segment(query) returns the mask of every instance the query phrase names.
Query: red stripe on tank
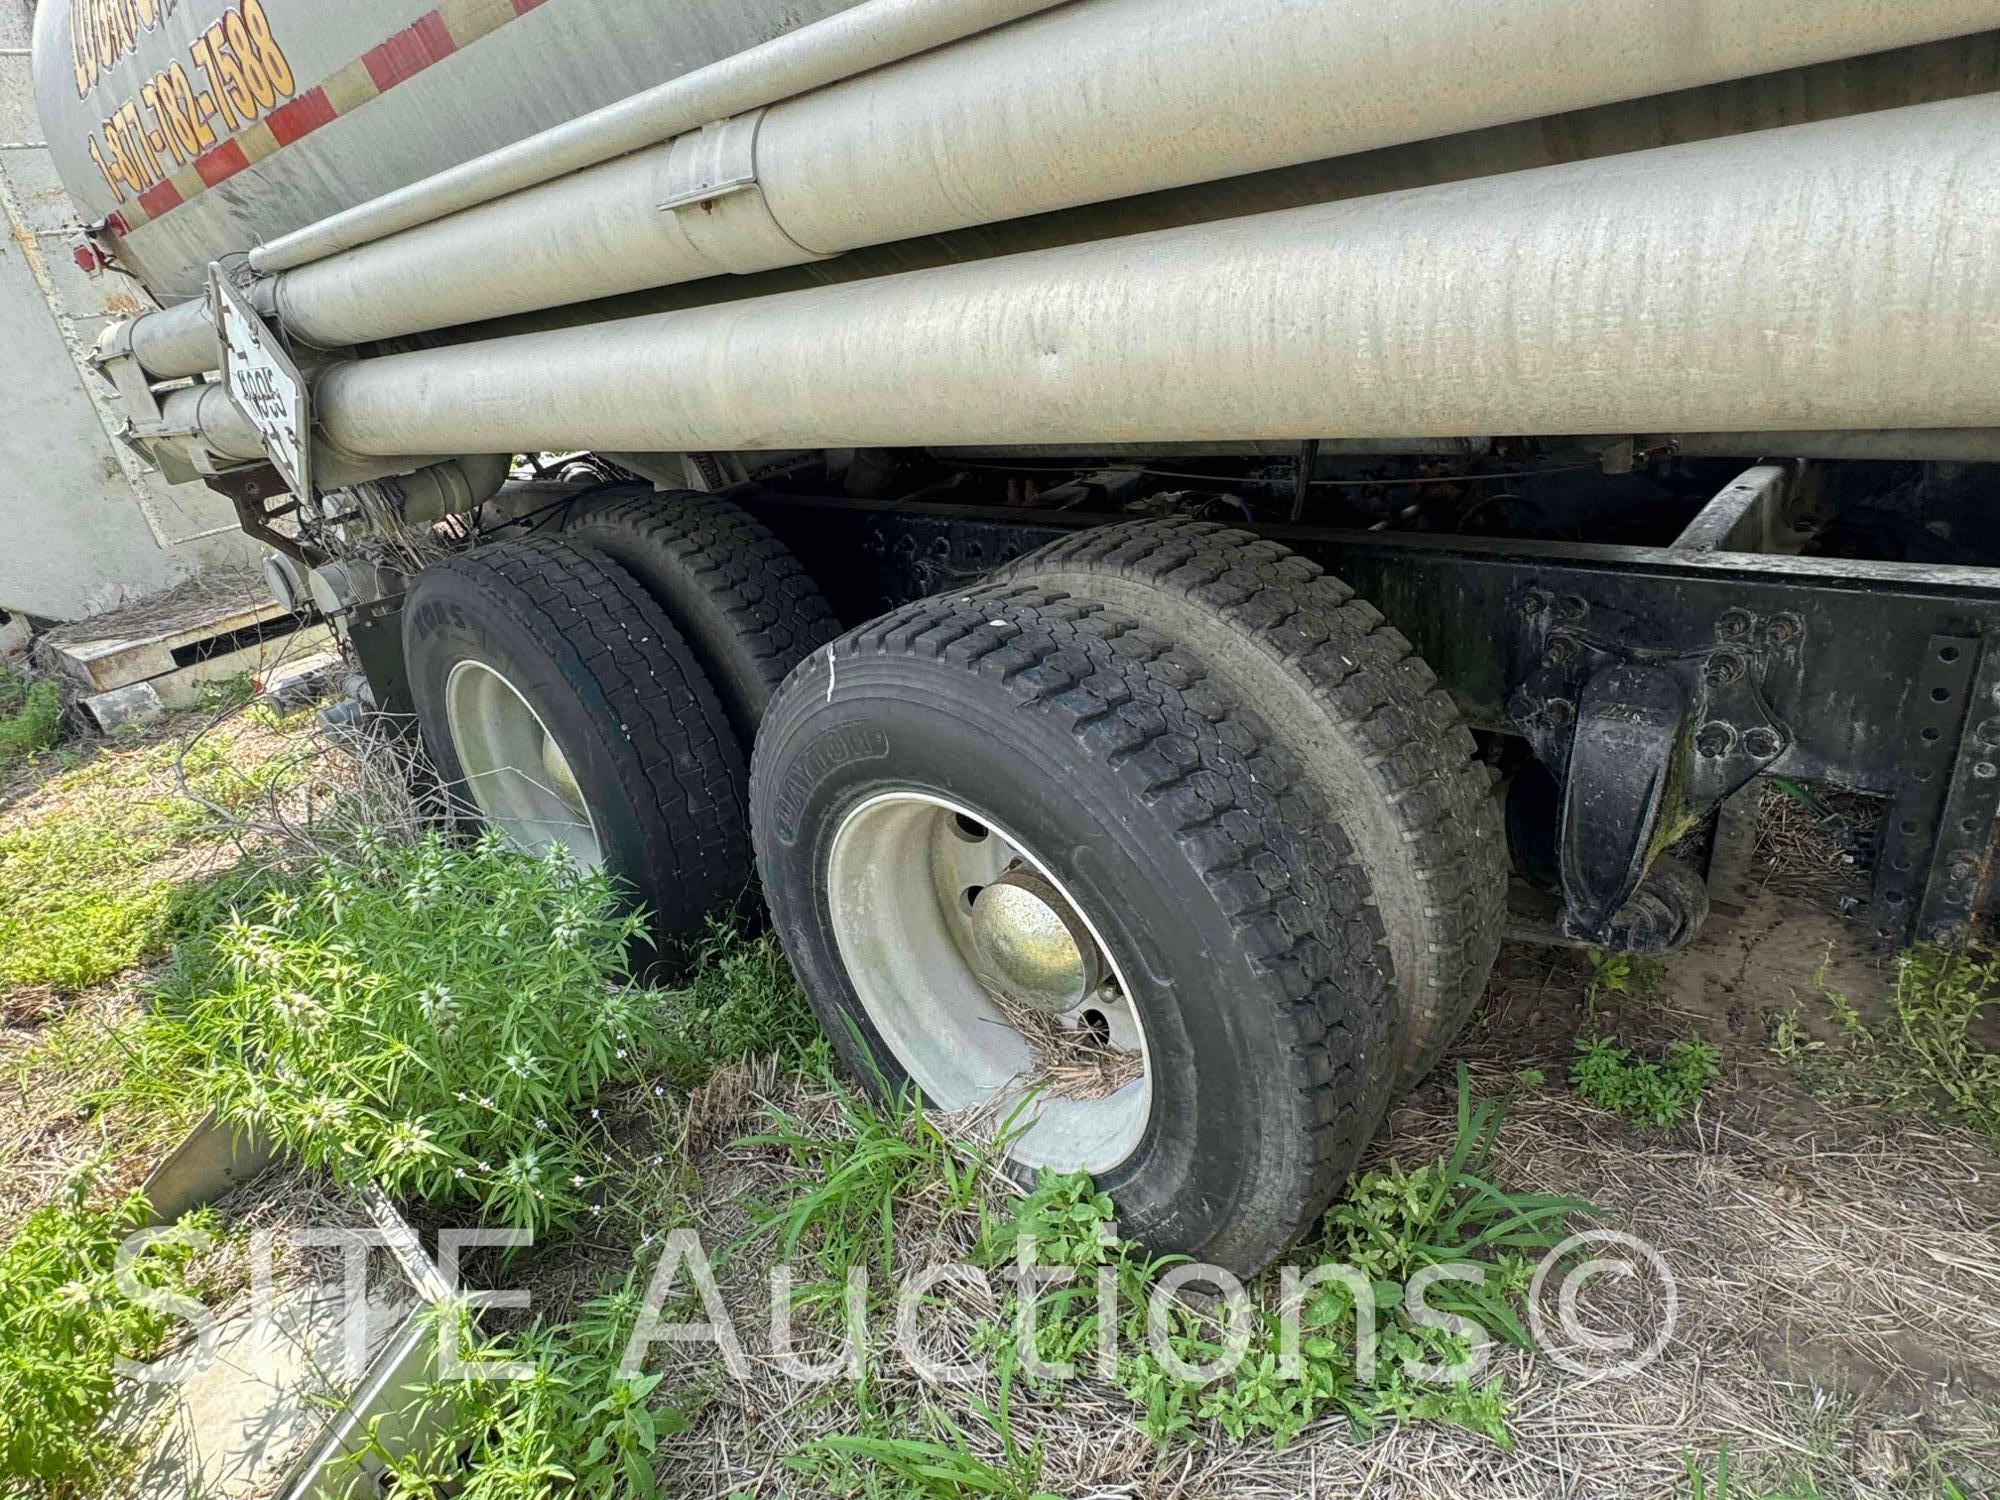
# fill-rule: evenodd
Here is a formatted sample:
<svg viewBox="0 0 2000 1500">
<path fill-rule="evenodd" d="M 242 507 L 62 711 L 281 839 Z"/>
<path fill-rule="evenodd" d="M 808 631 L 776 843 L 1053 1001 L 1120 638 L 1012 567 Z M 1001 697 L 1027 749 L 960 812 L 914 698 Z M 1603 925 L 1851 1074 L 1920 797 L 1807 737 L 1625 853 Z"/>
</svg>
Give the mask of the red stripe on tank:
<svg viewBox="0 0 2000 1500">
<path fill-rule="evenodd" d="M 278 145 L 287 146 L 335 118 L 335 111 L 323 88 L 315 87 L 268 115 L 267 123 Z"/>
<path fill-rule="evenodd" d="M 246 169 L 250 163 L 240 143 L 232 139 L 221 144 L 197 157 L 193 164 L 204 183 L 211 187 Z"/>
<path fill-rule="evenodd" d="M 432 10 L 360 57 L 378 95 L 460 50 L 441 10 Z M 133 232 L 135 218 L 143 225 L 183 203 L 188 196 L 221 183 L 251 165 L 239 133 L 195 159 L 200 188 L 189 185 L 188 193 L 166 181 L 130 200 L 106 216 L 105 224 L 112 234 L 121 238 Z M 324 84 L 308 89 L 264 118 L 275 148 L 287 147 L 340 116 Z M 474 10 L 482 19 L 465 44 L 498 28 L 506 15 L 495 16 L 480 0 Z M 514 15 L 523 15 L 547 0 L 508 0 Z M 344 97 L 363 86 L 356 77 Z M 350 110 L 368 101 L 359 98 L 350 102 Z"/>
<path fill-rule="evenodd" d="M 165 180 L 140 194 L 138 202 L 151 219 L 180 205 L 183 201 L 182 195 L 171 180 Z"/>
<path fill-rule="evenodd" d="M 455 50 L 455 45 L 441 15 L 434 10 L 363 55 L 363 60 L 379 90 L 386 91 L 426 69 Z"/>
</svg>

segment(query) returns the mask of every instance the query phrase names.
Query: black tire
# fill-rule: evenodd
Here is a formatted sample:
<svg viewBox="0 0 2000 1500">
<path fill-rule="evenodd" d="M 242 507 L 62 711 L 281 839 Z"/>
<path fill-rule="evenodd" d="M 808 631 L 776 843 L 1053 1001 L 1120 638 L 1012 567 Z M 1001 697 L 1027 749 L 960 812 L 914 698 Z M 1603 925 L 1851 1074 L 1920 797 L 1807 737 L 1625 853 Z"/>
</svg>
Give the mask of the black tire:
<svg viewBox="0 0 2000 1500">
<path fill-rule="evenodd" d="M 571 508 L 563 524 L 565 538 L 610 557 L 642 583 L 692 648 L 719 695 L 747 759 L 765 708 L 791 669 L 811 651 L 831 641 L 840 628 L 814 581 L 770 532 L 736 505 L 692 492 L 659 494 L 644 488 L 622 487 L 601 492 Z"/>
<path fill-rule="evenodd" d="M 918 790 L 976 809 L 1041 852 L 1051 875 L 1075 893 L 1132 983 L 1147 1037 L 1154 1102 L 1138 1146 L 1097 1175 L 1129 1233 L 1158 1251 L 1177 1251 L 1247 1272 L 1265 1265 L 1311 1224 L 1351 1171 L 1384 1109 L 1393 1016 L 1380 926 L 1359 867 L 1323 828 L 1323 807 L 1254 714 L 1242 710 L 1192 653 L 1102 607 L 1019 588 L 986 588 L 907 606 L 849 634 L 798 668 L 770 708 L 752 765 L 752 827 L 764 888 L 782 941 L 835 1047 L 861 1077 L 899 1088 L 909 1077 L 854 993 L 831 925 L 826 880 L 833 837 L 847 813 L 882 790 Z"/>
<path fill-rule="evenodd" d="M 697 935 L 706 915 L 741 902 L 751 878 L 745 809 L 746 768 L 715 694 L 685 643 L 639 584 L 617 566 L 556 538 L 534 538 L 491 545 L 426 569 L 413 580 L 404 612 L 403 635 L 410 682 L 426 747 L 448 789 L 464 794 L 465 771 L 447 724 L 444 689 L 453 666 L 470 659 L 495 668 L 518 689 L 566 755 L 603 848 L 605 869 L 651 914 L 651 940 L 661 947 Z"/>
<path fill-rule="evenodd" d="M 1087 598 L 1139 620 L 1201 656 L 1263 717 L 1306 769 L 1362 863 L 1384 920 L 1402 1015 L 1397 1084 L 1406 1089 L 1432 1069 L 1484 991 L 1504 929 L 1508 864 L 1501 809 L 1458 709 L 1404 637 L 1341 581 L 1279 544 L 1211 523 L 1165 520 L 1111 526 L 1073 535 L 1003 566 L 994 576 Z"/>
</svg>

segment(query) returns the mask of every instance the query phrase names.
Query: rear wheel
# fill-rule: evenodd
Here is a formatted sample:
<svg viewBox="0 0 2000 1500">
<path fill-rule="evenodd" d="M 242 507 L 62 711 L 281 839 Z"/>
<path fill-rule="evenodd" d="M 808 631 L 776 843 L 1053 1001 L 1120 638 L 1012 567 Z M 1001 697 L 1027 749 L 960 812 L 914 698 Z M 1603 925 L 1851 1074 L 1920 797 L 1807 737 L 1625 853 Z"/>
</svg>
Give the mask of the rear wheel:
<svg viewBox="0 0 2000 1500">
<path fill-rule="evenodd" d="M 1202 656 L 1262 716 L 1300 762 L 1368 874 L 1385 925 L 1402 1016 L 1398 1082 L 1406 1088 L 1432 1068 L 1484 990 L 1503 933 L 1508 865 L 1500 808 L 1458 710 L 1405 638 L 1341 582 L 1275 542 L 1211 523 L 1148 521 L 1081 532 L 1011 563 L 998 576 L 1100 602 L 1169 635 Z"/>
<path fill-rule="evenodd" d="M 1088 1169 L 1117 1202 L 1125 1229 L 1148 1244 L 1247 1270 L 1266 1264 L 1318 1215 L 1378 1124 L 1394 1049 L 1381 930 L 1366 884 L 1294 763 L 1194 655 L 1111 610 L 1004 587 L 922 602 L 865 625 L 795 672 L 770 708 L 754 759 L 751 815 L 760 871 L 780 936 L 834 1045 L 858 1072 L 892 1090 L 914 1082 L 934 1108 L 1013 1120 L 1008 1157 L 1016 1168 Z"/>
<path fill-rule="evenodd" d="M 558 540 L 539 538 L 493 545 L 428 568 L 414 580 L 404 612 L 405 655 L 424 742 L 445 784 L 482 820 L 527 852 L 562 854 L 610 875 L 652 913 L 655 942 L 690 937 L 708 913 L 741 900 L 749 882 L 744 765 L 718 700 L 684 642 L 642 588 L 617 566 Z"/>
<path fill-rule="evenodd" d="M 819 589 L 784 546 L 757 521 L 732 503 L 693 493 L 657 494 L 649 490 L 623 488 L 603 492 L 575 505 L 564 521 L 564 537 L 612 559 L 639 581 L 680 632 L 705 669 L 728 714 L 746 759 L 767 704 L 791 669 L 813 649 L 822 647 L 838 633 L 838 626 Z"/>
</svg>

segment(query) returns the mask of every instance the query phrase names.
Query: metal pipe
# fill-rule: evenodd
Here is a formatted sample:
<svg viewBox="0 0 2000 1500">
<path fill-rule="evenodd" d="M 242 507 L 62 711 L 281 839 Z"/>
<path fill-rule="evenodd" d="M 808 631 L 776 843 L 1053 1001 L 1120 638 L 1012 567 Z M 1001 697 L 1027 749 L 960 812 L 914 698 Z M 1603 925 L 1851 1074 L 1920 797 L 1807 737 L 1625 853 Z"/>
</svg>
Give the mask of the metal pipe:
<svg viewBox="0 0 2000 1500">
<path fill-rule="evenodd" d="M 162 425 L 180 436 L 168 440 L 180 446 L 190 457 L 202 449 L 225 468 L 232 463 L 264 460 L 266 452 L 256 426 L 245 416 L 219 384 L 202 384 L 169 392 L 161 402 Z"/>
<path fill-rule="evenodd" d="M 204 373 L 218 367 L 220 358 L 218 333 L 204 295 L 137 318 L 130 322 L 130 351 L 142 369 L 158 379 L 172 379 Z"/>
<path fill-rule="evenodd" d="M 170 449 L 197 470 L 226 470 L 267 458 L 259 431 L 219 384 L 207 383 L 169 391 L 161 401 L 161 424 L 168 434 L 147 441 Z M 315 478 L 326 488 L 339 488 L 392 476 L 409 474 L 452 461 L 434 457 L 357 455 L 323 440 L 315 450 Z"/>
<path fill-rule="evenodd" d="M 250 251 L 252 268 L 268 272 L 294 267 L 606 161 L 723 119 L 883 66 L 1049 7 L 1060 0 L 865 0 L 849 9 L 317 222 Z"/>
<path fill-rule="evenodd" d="M 1471 48 L 1459 0 L 1385 0 L 1361 9 L 1308 0 L 1079 0 L 1055 9 L 396 235 L 295 270 L 280 283 L 280 313 L 295 335 L 330 348 L 643 289 L 798 264 L 854 249 L 1419 140 L 2000 26 L 2000 0 L 1950 0 L 1896 8 L 1871 0 L 1728 0 L 1690 9 L 1653 0 L 1509 0 Z M 258 267 L 294 264 L 292 237 L 252 254 Z"/>
<path fill-rule="evenodd" d="M 930 455 L 944 462 L 999 460 L 1180 458 L 1203 457 L 1258 457 L 1296 460 L 1303 450 L 1299 441 L 1245 439 L 1229 441 L 1073 444 L 969 445 L 930 448 Z M 1387 437 L 1371 439 L 1316 439 L 1321 457 L 1409 456 L 1467 458 L 1483 456 L 1492 449 L 1489 438 L 1432 437 L 1414 438 Z M 1593 438 L 1593 446 L 1604 442 Z"/>
<path fill-rule="evenodd" d="M 356 452 L 468 452 L 583 447 L 652 451 L 1232 439 L 2000 426 L 2000 132 L 2000 95 L 1989 95 L 757 299 L 333 366 L 317 384 L 319 417 L 330 435 Z"/>
<path fill-rule="evenodd" d="M 1629 442 L 1635 452 L 1687 457 L 1782 458 L 1907 461 L 2000 462 L 2000 428 L 1939 428 L 1862 431 L 1658 433 L 1616 440 L 1603 435 L 1549 435 L 1539 440 L 1543 453 L 1597 453 L 1614 442 Z M 1295 458 L 1302 449 L 1299 441 L 1239 440 L 1190 443 L 981 445 L 931 448 L 930 455 L 942 461 L 994 461 L 1159 459 L 1201 457 Z M 1493 437 L 1316 439 L 1324 457 L 1482 457 L 1494 451 Z"/>
</svg>

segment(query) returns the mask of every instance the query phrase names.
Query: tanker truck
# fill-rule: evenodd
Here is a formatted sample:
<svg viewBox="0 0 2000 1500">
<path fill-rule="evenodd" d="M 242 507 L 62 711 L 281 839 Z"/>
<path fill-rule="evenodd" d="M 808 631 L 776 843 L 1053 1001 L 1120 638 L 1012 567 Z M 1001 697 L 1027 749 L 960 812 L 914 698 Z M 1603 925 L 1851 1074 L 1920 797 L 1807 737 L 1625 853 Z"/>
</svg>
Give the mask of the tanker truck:
<svg viewBox="0 0 2000 1500">
<path fill-rule="evenodd" d="M 1268 1262 L 1334 1194 L 1396 1095 L 1431 1069 L 1481 992 L 1508 923 L 1613 951 L 1665 952 L 1701 926 L 1717 861 L 1763 783 L 1842 789 L 1871 886 L 1852 914 L 1876 942 L 1962 941 L 1989 911 L 2000 745 L 2000 0 L 681 0 L 41 0 L 33 45 L 38 114 L 99 261 L 158 304 L 105 330 L 93 353 L 135 447 L 172 480 L 219 490 L 268 553 L 273 589 L 335 621 L 369 712 L 407 716 L 470 814 L 523 847 L 604 869 L 672 941 L 756 890 L 833 1044 L 859 1075 L 948 1111 L 1008 1116 L 1012 1165 L 1092 1172 L 1137 1239 L 1240 1269 Z"/>
</svg>

